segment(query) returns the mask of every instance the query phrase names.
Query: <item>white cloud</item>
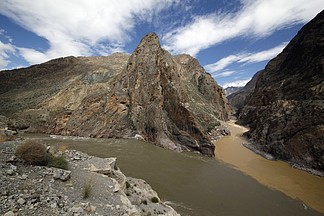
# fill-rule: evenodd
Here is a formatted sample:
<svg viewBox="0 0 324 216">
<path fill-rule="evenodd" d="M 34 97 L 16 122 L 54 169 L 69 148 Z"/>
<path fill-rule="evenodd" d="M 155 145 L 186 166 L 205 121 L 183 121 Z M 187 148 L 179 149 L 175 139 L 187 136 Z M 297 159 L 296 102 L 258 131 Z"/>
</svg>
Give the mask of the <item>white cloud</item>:
<svg viewBox="0 0 324 216">
<path fill-rule="evenodd" d="M 239 55 L 230 55 L 226 57 L 225 57 L 218 61 L 212 64 L 205 65 L 204 67 L 208 72 L 213 73 L 217 71 L 219 71 L 225 68 L 229 65 L 242 59 L 243 58 Z"/>
<path fill-rule="evenodd" d="M 226 70 L 228 71 L 223 71 L 218 73 L 212 74 L 214 78 L 215 77 L 226 77 L 231 75 L 235 73 L 237 71 Z"/>
<path fill-rule="evenodd" d="M 267 60 L 269 60 L 275 57 L 285 48 L 288 43 L 286 42 L 283 43 L 273 48 L 256 53 L 242 55 L 242 58 L 237 61 L 241 63 L 243 62 L 252 63 L 259 62 Z"/>
<path fill-rule="evenodd" d="M 0 69 L 4 69 L 10 62 L 10 56 L 11 54 L 15 54 L 16 50 L 14 46 L 12 44 L 8 43 L 2 43 L 0 40 Z"/>
<path fill-rule="evenodd" d="M 233 38 L 242 36 L 247 37 L 264 37 L 271 34 L 275 31 L 299 23 L 306 23 L 324 8 L 324 0 L 310 0 L 306 2 L 302 0 L 241 0 L 242 6 L 241 10 L 233 14 L 218 13 L 210 14 L 206 16 L 201 16 L 195 17 L 191 23 L 171 31 L 163 37 L 164 47 L 174 53 L 188 53 L 192 55 L 195 55 L 201 51 L 214 45 Z"/>
<path fill-rule="evenodd" d="M 243 80 L 239 80 L 231 82 L 227 82 L 223 84 L 220 85 L 224 88 L 224 89 L 228 87 L 243 87 L 251 80 L 249 79 L 245 79 Z"/>
<path fill-rule="evenodd" d="M 45 38 L 49 44 L 49 48 L 46 52 L 25 48 L 20 48 L 21 55 L 30 63 L 39 63 L 57 57 L 69 55 L 89 55 L 93 54 L 99 49 L 98 44 L 105 42 L 107 47 L 110 47 L 112 51 L 116 50 L 115 44 L 122 44 L 117 50 L 123 50 L 122 46 L 130 40 L 130 35 L 136 24 L 136 20 L 146 21 L 151 19 L 154 14 L 171 5 L 178 0 L 165 0 L 161 1 L 149 0 L 130 0 L 126 1 L 114 0 L 95 0 L 91 1 L 85 0 L 35 0 L 31 1 L 19 0 L 0 0 L 0 13 L 12 19 L 17 23 L 26 29 L 33 32 L 39 36 Z"/>
<path fill-rule="evenodd" d="M 272 59 L 273 58 L 279 54 L 284 48 L 287 44 L 287 42 L 283 43 L 270 49 L 261 51 L 256 53 L 242 53 L 234 55 L 230 55 L 221 59 L 213 64 L 209 64 L 204 66 L 207 72 L 214 73 L 221 70 L 225 68 L 233 63 L 254 63 Z"/>
</svg>

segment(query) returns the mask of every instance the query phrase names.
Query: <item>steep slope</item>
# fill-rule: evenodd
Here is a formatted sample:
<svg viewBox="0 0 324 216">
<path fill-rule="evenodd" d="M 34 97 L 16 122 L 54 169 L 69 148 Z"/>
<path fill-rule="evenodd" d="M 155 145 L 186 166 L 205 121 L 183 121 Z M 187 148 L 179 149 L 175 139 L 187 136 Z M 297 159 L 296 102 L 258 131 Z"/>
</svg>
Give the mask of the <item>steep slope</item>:
<svg viewBox="0 0 324 216">
<path fill-rule="evenodd" d="M 256 148 L 269 153 L 280 159 L 286 160 L 299 165 L 324 171 L 324 63 L 324 10 L 314 18 L 314 19 L 304 26 L 283 51 L 282 53 L 268 63 L 264 70 L 259 76 L 257 80 L 254 92 L 247 97 L 246 104 L 243 109 L 239 114 L 240 123 L 250 126 L 250 130 L 246 135 L 253 140 Z"/>
<path fill-rule="evenodd" d="M 229 102 L 235 110 L 238 114 L 242 108 L 243 107 L 247 96 L 253 92 L 255 88 L 256 83 L 259 76 L 262 71 L 263 70 L 259 71 L 252 77 L 252 78 L 244 87 L 233 93 L 227 96 Z"/>
<path fill-rule="evenodd" d="M 113 77 L 122 71 L 126 64 L 129 57 L 127 54 L 116 53 L 107 57 L 68 57 L 55 59 L 45 63 L 25 68 L 0 72 L 0 99 L 2 103 L 0 103 L 0 113 L 11 118 L 10 126 L 19 129 L 37 125 L 45 122 L 53 115 L 60 113 L 69 112 L 79 106 L 84 98 L 92 92 L 99 91 L 109 87 L 106 83 Z"/>
<path fill-rule="evenodd" d="M 226 120 L 228 116 L 228 106 L 222 90 L 212 79 L 210 75 L 206 74 L 198 63 L 193 66 L 188 62 L 194 58 L 187 56 L 187 60 L 180 64 L 166 51 L 161 48 L 156 33 L 145 36 L 129 59 L 124 71 L 116 76 L 110 85 L 112 89 L 87 96 L 80 107 L 72 113 L 64 127 L 62 134 L 101 137 L 129 137 L 139 133 L 145 140 L 170 149 L 180 151 L 197 151 L 210 156 L 214 155 L 214 145 L 209 142 L 210 138 L 206 134 L 220 124 L 219 120 Z M 192 66 L 191 70 L 183 66 Z"/>
<path fill-rule="evenodd" d="M 178 151 L 196 151 L 209 156 L 214 155 L 214 146 L 210 141 L 220 135 L 223 131 L 219 130 L 223 121 L 228 120 L 230 108 L 222 88 L 218 86 L 211 76 L 205 72 L 196 59 L 188 55 L 173 56 L 161 47 L 157 35 L 152 33 L 144 37 L 131 56 L 116 54 L 106 57 L 73 58 L 74 63 L 68 63 L 57 70 L 54 65 L 48 70 L 46 63 L 34 67 L 44 68 L 40 73 L 45 75 L 41 79 L 35 74 L 28 82 L 38 84 L 42 90 L 44 97 L 40 98 L 33 90 L 38 88 L 31 86 L 31 105 L 20 107 L 10 112 L 3 107 L 10 107 L 18 97 L 25 100 L 24 89 L 10 89 L 15 81 L 8 76 L 5 77 L 7 85 L 3 86 L 4 92 L 0 97 L 7 97 L 7 101 L 0 111 L 12 118 L 12 126 L 29 127 L 28 131 L 91 137 L 133 137 L 138 134 L 148 141 L 163 147 Z M 34 70 L 28 69 L 21 69 L 18 74 L 29 80 L 24 74 Z M 52 60 L 60 65 L 68 58 Z M 35 83 L 33 79 L 48 80 L 53 79 L 53 81 Z M 50 93 L 51 88 L 56 89 Z"/>
</svg>

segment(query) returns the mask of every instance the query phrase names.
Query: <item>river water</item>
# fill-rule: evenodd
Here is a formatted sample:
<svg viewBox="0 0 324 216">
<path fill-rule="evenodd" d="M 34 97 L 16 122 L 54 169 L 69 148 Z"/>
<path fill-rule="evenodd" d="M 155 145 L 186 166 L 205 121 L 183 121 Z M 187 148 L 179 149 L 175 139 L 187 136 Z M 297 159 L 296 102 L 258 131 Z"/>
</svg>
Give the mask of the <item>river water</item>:
<svg viewBox="0 0 324 216">
<path fill-rule="evenodd" d="M 181 154 L 160 148 L 151 144 L 135 140 L 111 139 L 97 139 L 51 138 L 45 135 L 25 135 L 30 138 L 43 140 L 42 142 L 54 145 L 68 146 L 68 148 L 76 149 L 98 157 L 117 157 L 117 164 L 126 175 L 144 179 L 157 191 L 162 200 L 167 201 L 182 215 L 197 216 L 268 216 L 272 215 L 281 216 L 324 215 L 306 206 L 302 201 L 294 199 L 277 190 L 272 189 L 270 184 L 261 181 L 250 173 L 244 174 L 245 170 L 240 170 L 227 162 L 225 158 L 220 157 L 220 159 L 210 158 L 191 153 L 185 153 Z M 315 184 L 322 184 L 318 189 L 323 189 L 323 182 L 322 180 Z M 318 198 L 323 202 L 324 198 L 320 193 Z M 217 147 L 219 150 L 218 157 L 222 150 Z"/>
<path fill-rule="evenodd" d="M 232 121 L 228 123 L 228 125 L 231 131 L 231 136 L 225 137 L 215 143 L 216 149 L 215 154 L 217 158 L 226 163 L 233 165 L 236 169 L 240 170 L 254 178 L 262 184 L 274 189 L 281 191 L 292 198 L 301 200 L 307 205 L 323 213 L 324 213 L 324 178 L 312 175 L 304 171 L 292 168 L 287 163 L 280 161 L 271 161 L 266 159 L 243 147 L 242 143 L 247 141 L 241 135 L 249 129 L 237 125 Z"/>
</svg>

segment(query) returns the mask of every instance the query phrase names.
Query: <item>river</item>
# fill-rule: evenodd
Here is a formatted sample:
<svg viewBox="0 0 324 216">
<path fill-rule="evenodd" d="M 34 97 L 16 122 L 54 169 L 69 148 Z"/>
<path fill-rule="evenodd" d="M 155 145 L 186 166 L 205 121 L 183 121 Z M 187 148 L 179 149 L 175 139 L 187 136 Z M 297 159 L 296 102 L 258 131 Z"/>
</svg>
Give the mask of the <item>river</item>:
<svg viewBox="0 0 324 216">
<path fill-rule="evenodd" d="M 135 140 L 111 139 L 85 139 L 63 138 L 51 138 L 46 135 L 24 135 L 30 138 L 38 139 L 45 143 L 76 149 L 98 157 L 117 157 L 117 164 L 127 176 L 135 177 L 145 179 L 159 194 L 163 201 L 168 201 L 181 215 L 198 216 L 268 216 L 272 215 L 281 216 L 324 215 L 308 207 L 299 200 L 294 199 L 277 190 L 268 187 L 261 181 L 251 174 L 238 167 L 234 167 L 228 164 L 224 158 L 217 159 L 204 157 L 193 153 L 177 153 L 143 142 Z M 217 147 L 219 156 L 222 150 Z M 317 198 L 323 200 L 323 196 Z"/>
<path fill-rule="evenodd" d="M 242 134 L 249 129 L 235 124 L 233 120 L 227 123 L 231 132 L 231 136 L 225 137 L 215 143 L 216 148 L 215 152 L 216 158 L 228 164 L 232 165 L 237 169 L 256 179 L 260 183 L 274 189 L 281 191 L 292 198 L 301 200 L 307 205 L 323 213 L 324 213 L 324 178 L 318 177 L 301 170 L 295 169 L 289 166 L 288 163 L 281 161 L 271 161 L 266 159 L 243 147 L 242 143 L 248 141 L 242 137 Z"/>
</svg>

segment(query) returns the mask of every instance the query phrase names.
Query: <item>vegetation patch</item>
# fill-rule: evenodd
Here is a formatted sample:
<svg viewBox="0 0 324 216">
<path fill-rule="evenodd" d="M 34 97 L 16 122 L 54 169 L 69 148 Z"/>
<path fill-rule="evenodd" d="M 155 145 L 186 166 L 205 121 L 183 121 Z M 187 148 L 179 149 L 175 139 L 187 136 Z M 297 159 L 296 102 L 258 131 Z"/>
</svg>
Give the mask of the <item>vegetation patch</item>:
<svg viewBox="0 0 324 216">
<path fill-rule="evenodd" d="M 68 161 L 62 156 L 55 156 L 51 155 L 49 158 L 49 161 L 48 166 L 58 168 L 67 170 L 68 168 Z"/>
<path fill-rule="evenodd" d="M 16 150 L 16 155 L 27 163 L 31 165 L 48 166 L 67 170 L 68 168 L 68 161 L 62 156 L 54 156 L 47 152 L 47 150 L 46 146 L 38 142 L 30 140 L 27 141 L 19 145 Z"/>
<path fill-rule="evenodd" d="M 90 178 L 84 181 L 83 189 L 82 193 L 83 199 L 86 199 L 90 197 L 92 189 L 92 179 Z"/>
<path fill-rule="evenodd" d="M 33 165 L 38 165 L 45 166 L 49 164 L 50 156 L 47 152 L 46 146 L 42 144 L 35 141 L 28 140 L 30 141 L 27 141 L 18 146 L 16 150 L 16 155 L 22 159 L 27 163 Z"/>
</svg>

